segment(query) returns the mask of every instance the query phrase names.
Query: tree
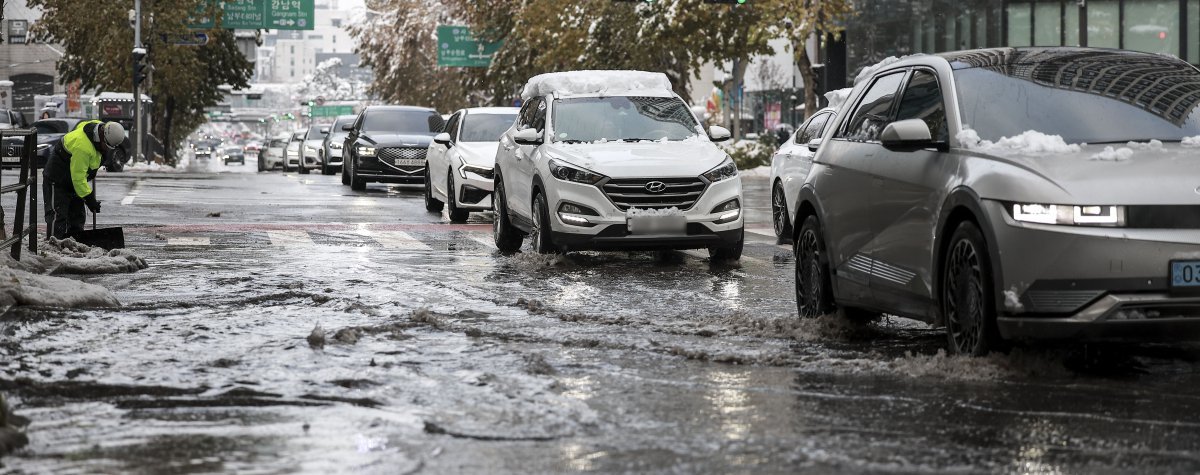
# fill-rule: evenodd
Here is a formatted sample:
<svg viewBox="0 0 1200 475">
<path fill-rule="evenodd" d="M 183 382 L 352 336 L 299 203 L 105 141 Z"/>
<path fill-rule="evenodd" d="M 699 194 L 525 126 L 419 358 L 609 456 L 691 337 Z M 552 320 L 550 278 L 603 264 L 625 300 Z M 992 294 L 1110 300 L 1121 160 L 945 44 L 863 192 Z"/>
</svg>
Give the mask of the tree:
<svg viewBox="0 0 1200 475">
<path fill-rule="evenodd" d="M 155 135 L 165 143 L 168 161 L 172 159 L 175 147 L 191 132 L 206 120 L 204 109 L 218 104 L 225 96 L 219 86 L 228 85 L 236 89 L 247 88 L 254 66 L 238 50 L 232 30 L 220 29 L 219 12 L 210 12 L 218 21 L 217 27 L 209 31 L 210 43 L 204 46 L 181 46 L 162 41 L 163 36 L 182 35 L 190 32 L 187 26 L 194 13 L 207 4 L 205 0 L 144 0 L 143 5 L 143 40 L 148 50 L 148 61 L 154 68 L 153 79 L 143 84 L 143 90 L 155 103 L 152 113 Z M 114 91 L 132 91 L 132 59 L 133 31 L 124 20 L 133 2 L 128 0 L 108 2 L 81 2 L 77 0 L 29 0 L 29 5 L 43 9 L 43 19 L 35 26 L 38 39 L 63 45 L 65 52 L 57 67 L 63 84 L 79 78 L 85 90 Z"/>
<path fill-rule="evenodd" d="M 809 39 L 815 36 L 822 41 L 827 37 L 837 38 L 844 31 L 846 20 L 855 14 L 854 6 L 852 0 L 767 0 L 765 9 L 771 12 L 769 23 L 779 35 L 788 38 L 794 46 L 793 56 L 803 81 L 805 93 L 805 110 L 806 118 L 816 112 L 818 104 L 817 87 L 817 76 L 806 46 Z"/>
<path fill-rule="evenodd" d="M 332 58 L 318 64 L 312 74 L 304 78 L 303 82 L 297 85 L 295 95 L 302 99 L 312 99 L 320 97 L 330 101 L 347 100 L 353 100 L 362 87 L 356 79 L 342 77 L 339 73 L 339 69 L 342 65 L 342 60 L 338 58 Z"/>
</svg>

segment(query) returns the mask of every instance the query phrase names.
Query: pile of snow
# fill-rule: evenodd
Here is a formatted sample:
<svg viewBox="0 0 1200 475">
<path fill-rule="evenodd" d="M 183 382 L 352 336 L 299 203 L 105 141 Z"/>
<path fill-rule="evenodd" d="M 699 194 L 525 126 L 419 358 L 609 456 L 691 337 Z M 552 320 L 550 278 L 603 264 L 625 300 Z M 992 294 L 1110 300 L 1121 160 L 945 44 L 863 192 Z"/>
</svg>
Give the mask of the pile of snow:
<svg viewBox="0 0 1200 475">
<path fill-rule="evenodd" d="M 672 207 L 659 209 L 643 209 L 634 207 L 629 209 L 627 212 L 627 217 L 644 216 L 682 216 L 683 214 L 681 210 L 676 207 Z"/>
<path fill-rule="evenodd" d="M 1120 161 L 1129 160 L 1132 156 L 1134 152 L 1131 148 L 1125 147 L 1115 148 L 1111 146 L 1106 146 L 1104 150 L 1090 156 L 1089 160 L 1106 161 Z"/>
<path fill-rule="evenodd" d="M 900 57 L 893 56 L 886 58 L 875 65 L 869 66 L 860 71 L 856 76 L 854 83 L 856 85 L 872 77 L 878 71 L 890 65 L 913 56 L 919 56 L 920 54 L 915 55 L 908 55 Z"/>
<path fill-rule="evenodd" d="M 1148 142 L 1136 142 L 1132 141 L 1127 143 L 1125 147 L 1135 150 L 1164 151 L 1165 149 L 1163 142 L 1158 140 L 1151 140 Z"/>
<path fill-rule="evenodd" d="M 72 279 L 37 274 L 22 269 L 20 264 L 7 258 L 7 266 L 0 267 L 0 313 L 13 306 L 35 306 L 77 308 L 84 307 L 114 307 L 120 305 L 115 296 L 104 287 Z"/>
<path fill-rule="evenodd" d="M 530 79 L 522 93 L 523 100 L 554 93 L 561 95 L 611 94 L 615 95 L 636 92 L 653 91 L 659 94 L 673 90 L 666 74 L 638 71 L 616 70 L 607 71 L 601 70 L 585 70 L 542 74 Z"/>
<path fill-rule="evenodd" d="M 1196 136 L 1188 137 L 1183 138 L 1181 142 L 1183 146 L 1188 147 L 1200 147 L 1200 135 Z"/>
<path fill-rule="evenodd" d="M 157 172 L 173 172 L 182 171 L 182 169 L 169 166 L 157 163 L 138 162 L 127 164 L 122 171 Z"/>
<path fill-rule="evenodd" d="M 828 101 L 828 107 L 838 109 L 848 101 L 850 93 L 852 92 L 853 88 L 845 88 L 826 92 L 825 96 Z"/>
<path fill-rule="evenodd" d="M 1014 137 L 1003 137 L 995 142 L 981 139 L 976 131 L 964 126 L 963 130 L 957 134 L 957 138 L 964 148 L 971 150 L 994 155 L 1039 155 L 1065 153 L 1079 153 L 1082 149 L 1079 144 L 1067 144 L 1060 135 L 1049 135 L 1036 131 L 1030 130 Z"/>
<path fill-rule="evenodd" d="M 125 249 L 115 249 L 110 251 L 81 244 L 70 238 L 59 240 L 50 236 L 39 248 L 39 257 L 43 260 L 42 265 L 50 274 L 103 274 L 136 272 L 149 266 L 144 259 Z"/>
</svg>

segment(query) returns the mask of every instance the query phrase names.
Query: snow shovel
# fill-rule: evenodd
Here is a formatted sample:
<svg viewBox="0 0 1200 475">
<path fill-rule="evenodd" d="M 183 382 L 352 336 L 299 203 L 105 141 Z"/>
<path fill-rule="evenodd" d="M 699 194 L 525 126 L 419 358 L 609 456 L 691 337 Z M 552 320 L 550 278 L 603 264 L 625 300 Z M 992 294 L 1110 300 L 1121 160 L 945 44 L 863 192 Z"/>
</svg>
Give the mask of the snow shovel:
<svg viewBox="0 0 1200 475">
<path fill-rule="evenodd" d="M 119 249 L 125 248 L 123 228 L 119 227 L 96 228 L 96 213 L 92 213 L 92 229 L 89 230 L 85 229 L 74 236 L 75 240 L 79 243 L 94 247 L 99 247 L 106 250 Z"/>
</svg>

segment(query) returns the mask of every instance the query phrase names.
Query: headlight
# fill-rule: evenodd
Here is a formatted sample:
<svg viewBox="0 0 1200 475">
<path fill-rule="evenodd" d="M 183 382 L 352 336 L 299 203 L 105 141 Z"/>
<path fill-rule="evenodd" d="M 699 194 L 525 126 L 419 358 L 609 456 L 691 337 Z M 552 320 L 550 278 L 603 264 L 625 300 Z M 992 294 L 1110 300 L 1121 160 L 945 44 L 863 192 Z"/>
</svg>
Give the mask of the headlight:
<svg viewBox="0 0 1200 475">
<path fill-rule="evenodd" d="M 605 176 L 583 169 L 573 167 L 554 159 L 548 160 L 548 166 L 552 175 L 556 178 L 561 180 L 592 185 L 602 180 Z"/>
<path fill-rule="evenodd" d="M 1045 224 L 1087 226 L 1120 227 L 1125 225 L 1125 210 L 1124 206 L 1106 205 L 1088 205 L 1082 206 L 1042 204 L 1012 203 L 1010 209 L 1014 220 L 1022 222 Z"/>
<path fill-rule="evenodd" d="M 39 151 L 49 148 L 52 145 L 49 143 L 44 143 L 36 145 L 38 146 L 35 148 Z"/>
<path fill-rule="evenodd" d="M 376 154 L 376 149 L 373 147 L 361 146 L 357 146 L 356 151 L 357 155 L 365 157 L 374 157 Z"/>
<path fill-rule="evenodd" d="M 737 176 L 738 172 L 737 168 L 731 158 L 727 157 L 722 163 L 722 164 L 702 175 L 702 177 L 711 183 L 714 183 L 735 177 Z"/>
<path fill-rule="evenodd" d="M 343 148 L 343 143 L 334 142 L 330 143 L 329 147 L 330 149 L 339 150 Z"/>
<path fill-rule="evenodd" d="M 463 179 L 467 178 L 467 173 L 471 173 L 479 176 L 487 180 L 492 180 L 494 176 L 494 173 L 492 168 L 478 166 L 466 164 L 463 164 L 459 169 L 460 175 Z"/>
<path fill-rule="evenodd" d="M 316 154 L 318 153 L 318 149 L 314 147 L 306 147 L 306 151 L 307 153 Z"/>
</svg>

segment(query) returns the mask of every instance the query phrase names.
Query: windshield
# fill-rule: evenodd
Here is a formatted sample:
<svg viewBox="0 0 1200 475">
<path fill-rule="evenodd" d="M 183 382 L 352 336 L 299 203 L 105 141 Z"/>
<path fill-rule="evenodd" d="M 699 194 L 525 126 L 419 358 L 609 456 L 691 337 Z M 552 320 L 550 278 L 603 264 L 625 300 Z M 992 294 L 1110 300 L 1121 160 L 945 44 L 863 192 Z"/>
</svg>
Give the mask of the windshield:
<svg viewBox="0 0 1200 475">
<path fill-rule="evenodd" d="M 403 134 L 416 134 L 433 135 L 441 130 L 442 122 L 441 116 L 433 112 L 427 111 L 380 110 L 366 112 L 362 128 L 364 132 Z"/>
<path fill-rule="evenodd" d="M 327 130 L 328 132 L 330 126 L 326 124 L 318 124 L 316 125 L 312 125 L 309 130 L 308 135 L 308 140 L 320 139 L 327 135 Z M 322 129 L 326 130 L 326 132 L 322 133 Z"/>
<path fill-rule="evenodd" d="M 335 136 L 343 136 L 348 135 L 348 132 L 342 129 L 344 126 L 353 124 L 356 118 L 357 117 L 349 117 L 349 118 L 337 120 L 334 124 L 330 129 L 330 133 Z"/>
<path fill-rule="evenodd" d="M 560 99 L 555 101 L 553 120 L 553 131 L 557 140 L 567 142 L 591 142 L 603 140 L 684 140 L 698 135 L 698 124 L 693 114 L 682 100 L 672 97 L 616 97 L 604 97 Z"/>
<path fill-rule="evenodd" d="M 1148 56 L 1132 62 L 1127 56 L 1119 61 L 1062 61 L 1015 65 L 1005 72 L 982 68 L 956 70 L 955 76 L 963 125 L 975 130 L 983 140 L 995 141 L 1003 137 L 1013 137 L 1030 130 L 1061 136 L 1068 143 L 1124 143 L 1130 141 L 1177 141 L 1200 134 L 1200 72 L 1177 59 Z"/>
<path fill-rule="evenodd" d="M 515 122 L 516 114 L 476 114 L 468 114 L 463 121 L 459 141 L 466 142 L 498 142 L 500 136 Z"/>
</svg>

